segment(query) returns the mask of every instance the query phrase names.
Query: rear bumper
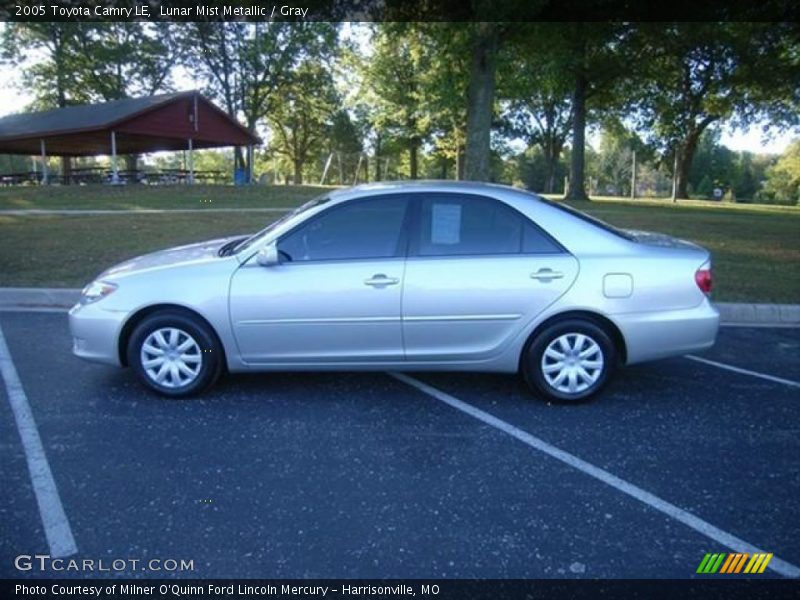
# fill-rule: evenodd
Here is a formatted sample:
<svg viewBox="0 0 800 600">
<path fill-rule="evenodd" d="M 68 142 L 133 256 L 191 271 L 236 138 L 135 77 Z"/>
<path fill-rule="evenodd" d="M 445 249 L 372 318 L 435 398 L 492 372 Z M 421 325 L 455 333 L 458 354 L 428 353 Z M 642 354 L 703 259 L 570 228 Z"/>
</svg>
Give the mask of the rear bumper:
<svg viewBox="0 0 800 600">
<path fill-rule="evenodd" d="M 718 332 L 720 318 L 718 310 L 706 299 L 698 307 L 677 311 L 644 313 L 632 313 L 613 316 L 625 340 L 627 353 L 627 365 L 700 351 L 713 347 Z"/>
<path fill-rule="evenodd" d="M 69 325 L 73 341 L 73 354 L 85 360 L 117 366 L 121 366 L 118 347 L 119 334 L 124 320 L 125 314 L 104 310 L 93 304 L 84 305 L 76 304 L 69 312 Z"/>
</svg>

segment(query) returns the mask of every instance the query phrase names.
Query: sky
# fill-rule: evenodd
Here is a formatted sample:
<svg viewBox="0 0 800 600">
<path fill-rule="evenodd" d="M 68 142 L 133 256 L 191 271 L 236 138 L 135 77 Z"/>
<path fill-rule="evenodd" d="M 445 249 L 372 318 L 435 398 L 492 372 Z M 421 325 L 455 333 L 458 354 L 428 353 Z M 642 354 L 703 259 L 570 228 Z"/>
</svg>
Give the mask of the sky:
<svg viewBox="0 0 800 600">
<path fill-rule="evenodd" d="M 765 140 L 759 124 L 747 130 L 743 131 L 722 128 L 720 142 L 734 151 L 748 151 L 758 154 L 763 153 L 782 154 L 792 140 L 800 137 L 798 132 L 775 133 Z M 33 99 L 20 83 L 18 69 L 0 65 L 0 117 L 13 113 L 22 111 Z M 196 87 L 190 74 L 182 69 L 176 69 L 174 79 L 178 89 L 192 89 Z M 599 135 L 595 132 L 589 131 L 588 140 L 591 145 L 596 147 L 599 141 Z M 4 26 L 0 22 L 0 30 Z"/>
</svg>

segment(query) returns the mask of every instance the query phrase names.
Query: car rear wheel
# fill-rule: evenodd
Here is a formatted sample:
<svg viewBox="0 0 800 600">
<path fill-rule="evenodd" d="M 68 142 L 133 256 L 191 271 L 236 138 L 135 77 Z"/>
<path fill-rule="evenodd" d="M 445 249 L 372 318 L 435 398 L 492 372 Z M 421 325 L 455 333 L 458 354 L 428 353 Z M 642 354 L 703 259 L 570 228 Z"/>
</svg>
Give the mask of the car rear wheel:
<svg viewBox="0 0 800 600">
<path fill-rule="evenodd" d="M 163 311 L 148 316 L 135 328 L 130 338 L 127 350 L 128 364 L 132 366 L 140 380 L 149 388 L 164 396 L 178 398 L 198 394 L 215 382 L 221 373 L 222 363 L 221 350 L 214 334 L 205 323 L 191 315 L 175 311 Z"/>
<path fill-rule="evenodd" d="M 617 356 L 614 344 L 605 330 L 591 321 L 580 319 L 572 319 L 557 322 L 547 327 L 532 340 L 524 354 L 521 370 L 525 380 L 535 394 L 549 401 L 565 403 L 577 403 L 589 400 L 606 384 L 616 364 Z"/>
</svg>

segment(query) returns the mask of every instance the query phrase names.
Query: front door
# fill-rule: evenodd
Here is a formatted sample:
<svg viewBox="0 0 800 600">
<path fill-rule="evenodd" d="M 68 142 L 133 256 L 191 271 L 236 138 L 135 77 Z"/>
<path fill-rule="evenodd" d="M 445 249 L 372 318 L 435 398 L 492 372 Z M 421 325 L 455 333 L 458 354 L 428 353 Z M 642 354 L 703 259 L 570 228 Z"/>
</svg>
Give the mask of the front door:
<svg viewBox="0 0 800 600">
<path fill-rule="evenodd" d="M 405 263 L 407 199 L 403 196 L 393 195 L 352 201 L 331 207 L 297 226 L 278 241 L 281 264 L 263 268 L 251 259 L 235 273 L 231 284 L 230 307 L 233 328 L 243 360 L 249 363 L 289 363 L 302 364 L 397 361 L 403 358 L 401 307 Z"/>
</svg>

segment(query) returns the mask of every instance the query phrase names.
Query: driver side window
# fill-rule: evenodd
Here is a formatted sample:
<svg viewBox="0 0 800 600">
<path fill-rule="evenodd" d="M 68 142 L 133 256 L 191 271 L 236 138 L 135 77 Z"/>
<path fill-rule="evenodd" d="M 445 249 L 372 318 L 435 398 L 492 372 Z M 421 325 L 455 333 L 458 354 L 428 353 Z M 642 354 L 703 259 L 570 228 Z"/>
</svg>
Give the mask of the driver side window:
<svg viewBox="0 0 800 600">
<path fill-rule="evenodd" d="M 293 230 L 278 242 L 278 249 L 284 261 L 297 262 L 331 260 L 392 258 L 402 254 L 400 247 L 408 202 L 405 196 L 386 196 L 361 200 L 355 200 L 340 206 L 334 206 Z"/>
</svg>

